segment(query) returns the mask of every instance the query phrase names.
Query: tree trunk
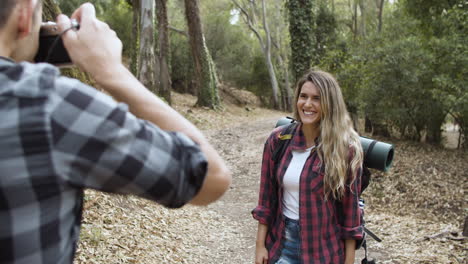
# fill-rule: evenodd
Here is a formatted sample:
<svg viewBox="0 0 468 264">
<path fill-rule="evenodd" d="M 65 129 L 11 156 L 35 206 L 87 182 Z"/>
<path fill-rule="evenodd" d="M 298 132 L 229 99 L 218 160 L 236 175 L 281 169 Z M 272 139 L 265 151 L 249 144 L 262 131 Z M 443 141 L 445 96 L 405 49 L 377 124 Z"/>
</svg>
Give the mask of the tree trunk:
<svg viewBox="0 0 468 264">
<path fill-rule="evenodd" d="M 370 133 L 372 133 L 373 127 L 372 128 L 372 123 L 368 115 L 366 113 L 365 118 L 365 132 Z"/>
<path fill-rule="evenodd" d="M 279 109 L 278 91 L 279 91 L 278 84 L 275 71 L 274 68 L 271 58 L 271 36 L 267 21 L 266 14 L 265 0 L 262 0 L 262 13 L 263 21 L 266 37 L 265 47 L 266 61 L 266 65 L 267 65 L 271 83 L 272 87 L 273 97 L 274 107 L 275 109 Z"/>
<path fill-rule="evenodd" d="M 353 40 L 356 41 L 357 39 L 358 31 L 358 27 L 357 10 L 357 1 L 359 0 L 353 0 L 352 9 L 353 11 L 352 16 L 352 20 L 353 18 L 352 24 Z M 350 1 L 352 0 L 348 0 Z"/>
<path fill-rule="evenodd" d="M 278 52 L 276 53 L 278 62 L 281 69 L 282 69 L 284 82 L 281 91 L 281 99 L 283 110 L 291 112 L 293 111 L 292 104 L 292 93 L 290 85 L 289 69 L 288 60 L 288 56 L 287 51 L 285 55 L 285 49 L 283 45 L 283 33 L 285 29 L 286 23 L 280 23 L 279 27 L 276 31 L 276 39 Z M 284 13 L 283 8 L 277 8 L 276 19 L 282 18 L 288 15 Z M 281 6 L 284 2 L 281 0 L 276 0 L 276 5 Z"/>
<path fill-rule="evenodd" d="M 138 78 L 143 85 L 150 90 L 157 93 L 157 88 L 155 76 L 156 60 L 154 52 L 155 43 L 154 36 L 154 0 L 140 0 L 141 14 L 140 19 L 141 23 L 140 30 L 141 28 L 140 37 L 139 68 L 138 72 L 139 72 Z"/>
<path fill-rule="evenodd" d="M 58 14 L 62 13 L 60 9 L 56 3 L 52 0 L 43 0 L 43 9 L 42 20 L 45 21 L 55 21 Z M 86 83 L 90 85 L 95 85 L 89 76 L 89 75 L 81 71 L 77 68 L 62 68 L 60 70 L 63 75 L 66 76 L 77 79 L 84 83 Z"/>
<path fill-rule="evenodd" d="M 379 0 L 378 15 L 378 33 L 381 33 L 383 20 L 383 12 L 385 0 Z"/>
<path fill-rule="evenodd" d="M 390 137 L 390 133 L 388 129 L 387 125 L 378 123 L 374 123 L 376 124 L 373 124 L 373 135 L 378 135 L 386 137 Z"/>
<path fill-rule="evenodd" d="M 287 2 L 287 6 L 289 13 L 289 29 L 291 41 L 291 62 L 295 80 L 296 82 L 310 67 L 314 52 L 313 47 L 315 46 L 313 38 L 313 30 L 310 29 L 314 27 L 313 10 L 313 0 L 290 0 Z"/>
<path fill-rule="evenodd" d="M 366 8 L 364 0 L 359 0 L 359 7 L 361 15 L 360 24 L 360 32 L 362 37 L 364 37 L 367 35 L 366 28 Z"/>
<path fill-rule="evenodd" d="M 273 108 L 278 109 L 280 108 L 279 91 L 279 87 L 274 67 L 271 56 L 271 52 L 272 40 L 271 34 L 267 20 L 266 8 L 264 0 L 262 0 L 262 26 L 264 30 L 265 37 L 264 38 L 257 27 L 257 16 L 258 10 L 255 1 L 250 1 L 250 7 L 248 8 L 239 4 L 236 0 L 232 0 L 236 7 L 239 8 L 250 30 L 254 33 L 258 40 L 263 53 L 270 79 L 270 82 L 272 86 Z"/>
<path fill-rule="evenodd" d="M 140 29 L 139 24 L 140 26 L 140 17 L 139 13 L 140 5 L 140 1 L 138 0 L 132 0 L 133 17 L 132 20 L 133 21 L 132 28 L 132 39 L 131 46 L 132 44 L 131 53 L 131 58 L 130 69 L 132 73 L 136 76 L 138 76 L 139 75 L 138 70 L 138 64 L 139 66 L 138 60 L 139 56 L 138 55 L 139 47 Z"/>
<path fill-rule="evenodd" d="M 279 51 L 277 55 L 277 59 L 283 72 L 284 81 L 283 85 L 281 89 L 281 95 L 282 109 L 288 111 L 292 111 L 292 95 L 290 87 L 289 72 L 288 66 L 284 61 Z"/>
<path fill-rule="evenodd" d="M 195 76 L 194 85 L 198 95 L 197 106 L 206 106 L 214 109 L 218 107 L 220 103 L 218 94 L 217 77 L 215 67 L 204 39 L 199 13 L 198 0 L 184 0 L 185 4 L 185 10 L 192 56 L 194 64 L 194 71 Z"/>
<path fill-rule="evenodd" d="M 167 7 L 167 0 L 156 0 L 156 8 L 158 24 L 158 32 L 159 54 L 159 58 L 160 70 L 159 74 L 160 84 L 158 94 L 166 100 L 171 105 L 171 80 L 169 68 L 168 58 L 170 53 L 169 38 L 168 26 Z"/>
</svg>

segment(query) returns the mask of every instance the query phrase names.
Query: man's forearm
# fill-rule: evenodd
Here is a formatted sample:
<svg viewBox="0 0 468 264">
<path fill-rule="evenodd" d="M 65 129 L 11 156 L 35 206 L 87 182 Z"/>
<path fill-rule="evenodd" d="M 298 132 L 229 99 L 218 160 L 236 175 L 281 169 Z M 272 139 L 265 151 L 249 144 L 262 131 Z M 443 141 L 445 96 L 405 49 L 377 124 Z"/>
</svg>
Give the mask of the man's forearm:
<svg viewBox="0 0 468 264">
<path fill-rule="evenodd" d="M 116 100 L 124 102 L 129 106 L 132 113 L 140 118 L 150 121 L 165 130 L 175 131 L 183 133 L 199 144 L 208 161 L 208 170 L 202 188 L 190 203 L 204 205 L 218 199 L 227 189 L 231 181 L 230 173 L 223 161 L 197 128 L 182 116 L 143 86 L 124 66 L 121 59 L 122 45 L 115 32 L 105 23 L 96 18 L 95 7 L 89 3 L 84 3 L 72 14 L 72 18 L 80 22 L 80 30 L 68 30 L 62 37 L 65 46 L 73 62 L 80 68 L 91 75 L 101 87 L 113 96 Z M 57 23 L 63 32 L 71 25 L 70 19 L 64 15 L 58 15 Z"/>
<path fill-rule="evenodd" d="M 96 82 L 117 100 L 128 104 L 131 112 L 138 117 L 149 121 L 157 125 L 162 129 L 170 131 L 175 131 L 183 133 L 199 144 L 208 161 L 208 172 L 203 186 L 199 194 L 191 202 L 192 204 L 201 205 L 207 204 L 219 198 L 230 185 L 231 179 L 229 171 L 221 158 L 209 143 L 201 132 L 190 122 L 143 86 L 122 64 L 114 67 L 114 72 L 108 72 L 100 76 L 95 76 Z"/>
<path fill-rule="evenodd" d="M 114 72 L 95 77 L 97 83 L 101 87 L 117 100 L 126 103 L 129 107 L 131 112 L 140 118 L 150 121 L 159 126 L 161 129 L 181 132 L 187 135 L 199 144 L 204 143 L 206 140 L 202 133 L 191 123 L 176 111 L 147 89 L 122 65 L 116 66 Z"/>
</svg>

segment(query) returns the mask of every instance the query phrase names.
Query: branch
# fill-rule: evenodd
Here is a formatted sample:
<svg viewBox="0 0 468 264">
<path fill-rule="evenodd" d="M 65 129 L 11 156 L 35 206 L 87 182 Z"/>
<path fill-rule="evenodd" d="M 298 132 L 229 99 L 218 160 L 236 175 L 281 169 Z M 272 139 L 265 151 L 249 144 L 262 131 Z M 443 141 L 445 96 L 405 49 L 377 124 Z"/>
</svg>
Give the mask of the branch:
<svg viewBox="0 0 468 264">
<path fill-rule="evenodd" d="M 264 49 L 263 39 L 262 39 L 260 34 L 257 30 L 253 24 L 252 20 L 250 16 L 246 10 L 235 0 L 231 0 L 236 6 L 244 15 L 243 17 L 247 24 L 251 30 L 256 36 L 259 40 L 262 49 Z"/>
<path fill-rule="evenodd" d="M 169 29 L 175 32 L 185 36 L 186 37 L 188 37 L 188 33 L 182 30 L 176 28 L 169 25 L 168 28 Z"/>
<path fill-rule="evenodd" d="M 265 31 L 266 37 L 266 47 L 268 51 L 269 53 L 271 49 L 271 37 L 269 29 L 267 22 L 266 15 L 266 11 L 265 0 L 262 0 L 262 13 L 263 27 Z"/>
</svg>

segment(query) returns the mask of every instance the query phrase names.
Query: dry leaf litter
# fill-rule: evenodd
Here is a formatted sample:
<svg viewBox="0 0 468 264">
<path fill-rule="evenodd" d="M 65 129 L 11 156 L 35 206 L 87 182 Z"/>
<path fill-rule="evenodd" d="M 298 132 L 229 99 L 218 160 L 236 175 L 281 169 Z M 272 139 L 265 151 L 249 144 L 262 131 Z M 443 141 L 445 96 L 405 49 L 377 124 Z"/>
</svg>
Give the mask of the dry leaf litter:
<svg viewBox="0 0 468 264">
<path fill-rule="evenodd" d="M 247 93 L 224 87 L 222 92 L 236 99 L 226 100 L 224 108 L 217 112 L 202 108 L 194 108 L 196 97 L 173 93 L 174 108 L 207 132 L 209 138 L 227 161 L 233 172 L 233 186 L 221 201 L 204 208 L 189 206 L 176 210 L 170 210 L 138 197 L 105 194 L 89 190 L 85 191 L 85 199 L 81 235 L 75 263 L 240 263 L 253 263 L 256 223 L 250 216 L 250 210 L 255 207 L 263 142 L 271 129 L 272 121 L 285 113 L 261 109 L 255 97 Z M 468 263 L 466 242 L 467 238 L 462 236 L 463 221 L 468 214 L 467 202 L 468 178 L 468 153 L 415 143 L 379 138 L 380 140 L 394 144 L 396 149 L 393 167 L 388 173 L 373 171 L 373 180 L 363 195 L 366 201 L 366 226 L 384 240 L 380 244 L 369 238 L 370 256 L 380 263 Z M 232 150 L 245 136 L 250 134 L 248 145 Z M 263 128 L 255 127 L 255 123 L 267 118 L 271 119 Z M 242 131 L 246 127 L 252 127 L 250 131 Z M 361 249 L 357 256 L 364 254 Z M 239 129 L 239 124 L 245 125 Z"/>
</svg>

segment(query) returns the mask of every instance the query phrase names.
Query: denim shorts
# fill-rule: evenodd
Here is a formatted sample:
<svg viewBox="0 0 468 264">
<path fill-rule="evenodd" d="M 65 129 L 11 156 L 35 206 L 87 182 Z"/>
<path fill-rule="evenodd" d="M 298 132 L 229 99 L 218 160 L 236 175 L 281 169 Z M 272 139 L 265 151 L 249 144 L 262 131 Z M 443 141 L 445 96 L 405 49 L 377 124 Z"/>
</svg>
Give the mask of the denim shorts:
<svg viewBox="0 0 468 264">
<path fill-rule="evenodd" d="M 283 239 L 282 244 L 283 248 L 282 248 L 280 257 L 276 263 L 277 264 L 300 264 L 301 262 L 300 234 L 299 225 L 299 221 L 290 219 L 285 216 L 285 235 Z"/>
</svg>

